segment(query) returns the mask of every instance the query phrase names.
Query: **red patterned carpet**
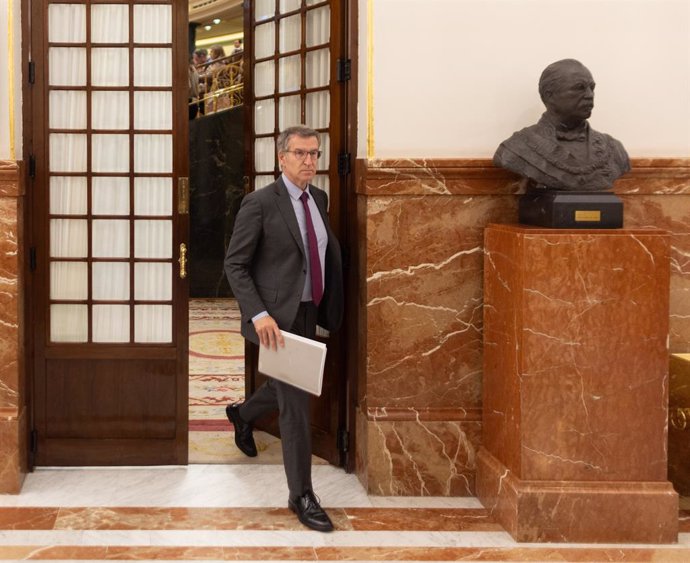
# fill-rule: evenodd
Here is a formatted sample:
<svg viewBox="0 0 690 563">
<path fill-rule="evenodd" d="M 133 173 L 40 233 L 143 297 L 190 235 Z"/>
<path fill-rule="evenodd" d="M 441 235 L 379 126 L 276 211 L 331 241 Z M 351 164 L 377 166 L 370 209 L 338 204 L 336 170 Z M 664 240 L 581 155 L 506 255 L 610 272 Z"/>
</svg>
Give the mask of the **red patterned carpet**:
<svg viewBox="0 0 690 563">
<path fill-rule="evenodd" d="M 190 431 L 208 431 L 229 430 L 224 410 L 227 403 L 241 401 L 244 397 L 244 341 L 239 330 L 240 316 L 236 301 L 231 299 L 195 299 L 190 301 L 189 371 L 190 375 L 189 424 Z"/>
<path fill-rule="evenodd" d="M 189 302 L 190 325 L 189 348 L 189 462 L 209 464 L 282 464 L 282 454 L 279 439 L 260 431 L 255 431 L 255 440 L 260 454 L 258 458 L 248 458 L 235 447 L 231 425 L 226 419 L 225 408 L 228 403 L 242 401 L 244 397 L 244 340 L 239 331 L 240 315 L 235 299 L 194 299 Z M 325 463 L 315 457 L 315 463 Z"/>
</svg>

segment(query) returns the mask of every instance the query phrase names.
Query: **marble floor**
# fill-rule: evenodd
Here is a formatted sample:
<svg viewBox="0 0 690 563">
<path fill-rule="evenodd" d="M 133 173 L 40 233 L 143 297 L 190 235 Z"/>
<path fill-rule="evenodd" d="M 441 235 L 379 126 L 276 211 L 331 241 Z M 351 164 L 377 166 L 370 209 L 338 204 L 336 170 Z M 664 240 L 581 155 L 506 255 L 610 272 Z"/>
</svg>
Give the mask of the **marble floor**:
<svg viewBox="0 0 690 563">
<path fill-rule="evenodd" d="M 305 529 L 287 508 L 287 491 L 278 439 L 263 433 L 257 435 L 260 457 L 248 459 L 235 449 L 230 428 L 224 417 L 224 405 L 242 390 L 224 375 L 244 373 L 242 353 L 226 303 L 196 302 L 192 315 L 190 377 L 197 378 L 195 391 L 190 393 L 190 465 L 170 467 L 40 468 L 28 475 L 20 495 L 0 495 L 0 560 L 85 561 L 306 561 L 323 560 L 376 561 L 675 561 L 690 562 L 690 503 L 681 503 L 679 543 L 659 546 L 640 545 L 516 544 L 475 498 L 409 498 L 368 496 L 356 477 L 315 457 L 313 470 L 314 488 L 337 527 L 333 533 L 323 534 Z M 217 390 L 208 386 L 219 380 Z"/>
<path fill-rule="evenodd" d="M 335 523 L 336 531 L 326 534 L 306 530 L 286 508 L 287 491 L 281 465 L 221 465 L 217 464 L 180 467 L 94 468 L 40 468 L 28 476 L 21 494 L 0 496 L 0 560 L 87 561 L 278 561 L 348 560 L 353 561 L 447 561 L 452 560 L 497 561 L 690 561 L 690 513 L 681 512 L 681 532 L 678 544 L 654 546 L 643 545 L 517 544 L 492 518 L 475 498 L 397 498 L 368 496 L 356 477 L 330 465 L 314 466 L 314 487 Z"/>
</svg>

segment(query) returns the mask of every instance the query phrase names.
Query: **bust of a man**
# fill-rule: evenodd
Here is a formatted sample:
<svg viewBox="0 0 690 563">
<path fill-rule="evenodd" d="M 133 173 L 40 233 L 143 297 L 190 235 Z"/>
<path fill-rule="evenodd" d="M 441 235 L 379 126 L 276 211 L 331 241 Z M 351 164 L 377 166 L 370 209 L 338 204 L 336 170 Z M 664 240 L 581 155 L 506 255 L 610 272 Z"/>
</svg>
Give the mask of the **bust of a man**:
<svg viewBox="0 0 690 563">
<path fill-rule="evenodd" d="M 587 124 L 593 108 L 595 83 L 589 70 L 576 59 L 564 59 L 551 64 L 543 72 L 539 81 L 539 92 L 546 109 L 538 123 L 517 132 L 500 144 L 494 156 L 494 164 L 515 172 L 528 179 L 528 190 L 551 189 L 577 191 L 603 191 L 611 188 L 615 180 L 630 169 L 629 158 L 622 144 L 611 136 L 594 130 Z"/>
</svg>

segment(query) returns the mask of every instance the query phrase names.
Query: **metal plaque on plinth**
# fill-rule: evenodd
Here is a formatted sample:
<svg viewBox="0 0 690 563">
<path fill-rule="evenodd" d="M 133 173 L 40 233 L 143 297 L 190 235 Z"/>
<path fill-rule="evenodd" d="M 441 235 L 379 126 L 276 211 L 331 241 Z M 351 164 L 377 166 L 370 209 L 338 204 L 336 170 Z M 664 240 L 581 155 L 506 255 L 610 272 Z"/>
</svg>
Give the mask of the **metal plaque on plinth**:
<svg viewBox="0 0 690 563">
<path fill-rule="evenodd" d="M 519 222 L 526 225 L 530 225 L 553 228 L 598 228 L 611 229 L 623 227 L 623 203 L 616 195 L 610 192 L 581 192 L 550 190 L 526 193 L 519 199 Z"/>
</svg>

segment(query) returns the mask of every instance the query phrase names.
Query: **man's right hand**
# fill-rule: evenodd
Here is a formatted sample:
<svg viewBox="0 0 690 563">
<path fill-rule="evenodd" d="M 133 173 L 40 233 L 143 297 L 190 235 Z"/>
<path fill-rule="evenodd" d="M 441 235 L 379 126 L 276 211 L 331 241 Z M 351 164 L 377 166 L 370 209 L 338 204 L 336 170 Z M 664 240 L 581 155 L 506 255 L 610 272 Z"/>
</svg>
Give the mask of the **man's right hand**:
<svg viewBox="0 0 690 563">
<path fill-rule="evenodd" d="M 260 340 L 261 345 L 276 350 L 278 345 L 284 348 L 284 340 L 276 321 L 270 316 L 266 316 L 258 319 L 254 322 L 254 327 Z"/>
</svg>

